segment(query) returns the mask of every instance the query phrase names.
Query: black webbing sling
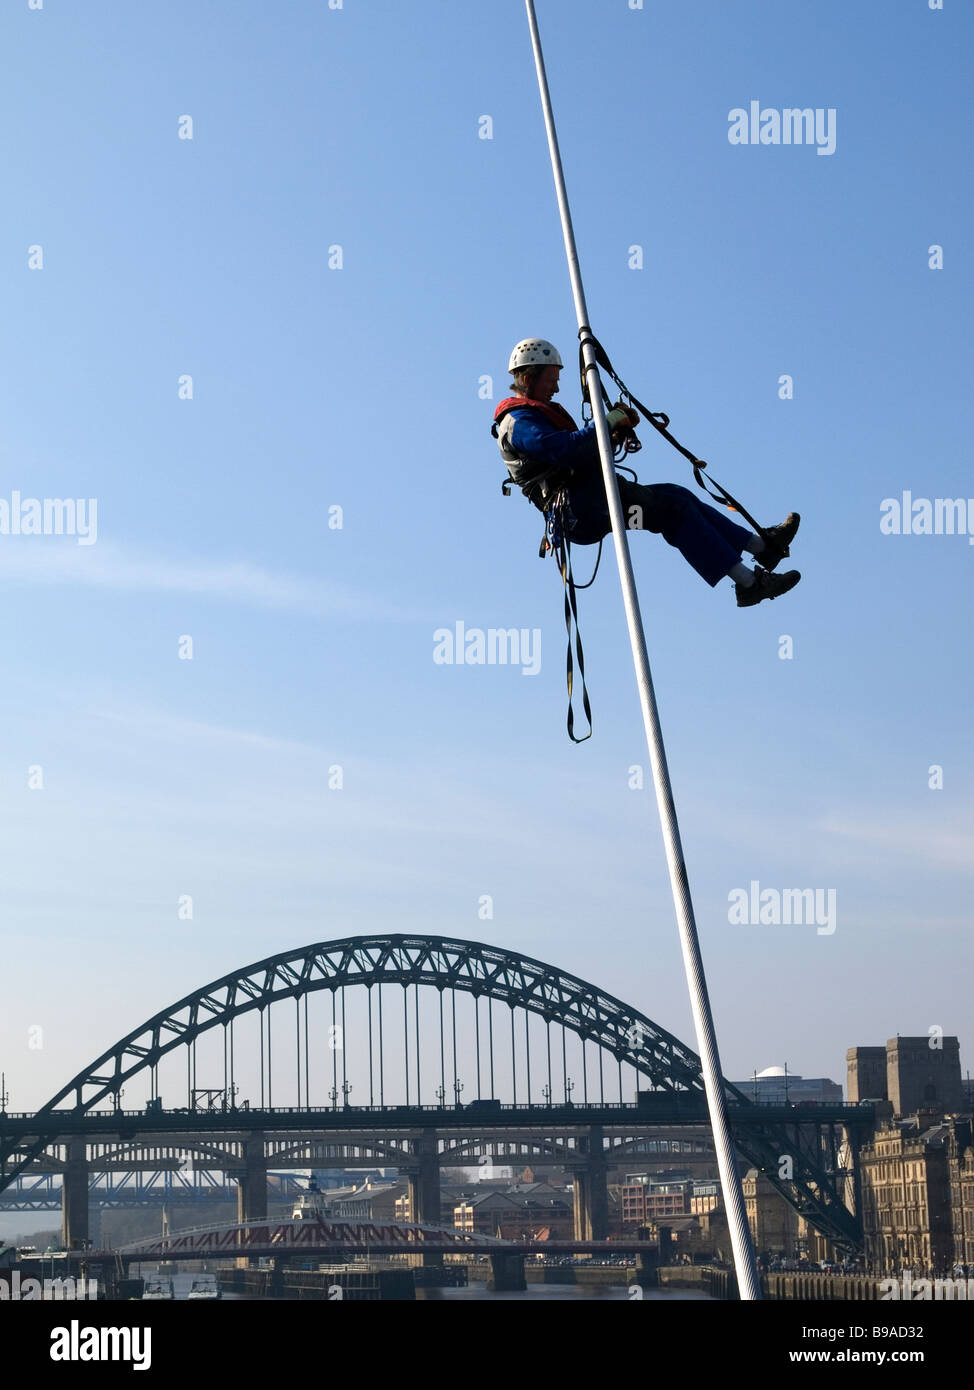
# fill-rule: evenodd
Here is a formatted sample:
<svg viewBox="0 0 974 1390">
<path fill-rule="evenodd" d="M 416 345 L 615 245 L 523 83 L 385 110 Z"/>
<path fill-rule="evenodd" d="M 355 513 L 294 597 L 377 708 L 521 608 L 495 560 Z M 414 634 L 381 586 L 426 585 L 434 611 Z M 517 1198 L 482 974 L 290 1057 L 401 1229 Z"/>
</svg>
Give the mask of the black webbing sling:
<svg viewBox="0 0 974 1390">
<path fill-rule="evenodd" d="M 587 343 L 592 346 L 597 364 L 618 386 L 624 405 L 629 403 L 692 465 L 697 485 L 717 501 L 740 514 L 762 539 L 767 539 L 765 530 L 738 500 L 708 473 L 705 481 L 703 471 L 708 465 L 679 442 L 669 431 L 670 418 L 663 412 L 651 411 L 631 393 L 614 369 L 605 350 L 586 325 L 579 330 L 579 367 L 584 405 L 592 408 L 583 350 Z M 633 452 L 642 447 L 632 434 L 626 442 L 627 452 Z M 603 385 L 602 394 L 606 407 L 610 407 L 610 399 Z"/>
<path fill-rule="evenodd" d="M 572 471 L 559 463 L 518 482 L 511 476 L 502 482 L 502 494 L 510 497 L 512 487 L 518 485 L 532 503 L 544 512 L 545 530 L 539 550 L 539 557 L 543 559 L 550 553 L 555 557 L 564 586 L 565 618 L 567 635 L 566 674 L 568 701 L 566 725 L 569 736 L 574 743 L 581 743 L 592 736 L 592 713 L 585 680 L 583 651 L 578 624 L 576 590 L 591 587 L 597 575 L 602 552 L 602 541 L 598 541 L 598 550 L 592 576 L 585 584 L 576 584 L 572 570 L 570 532 L 573 520 L 565 486 Z M 580 737 L 574 733 L 575 715 L 573 701 L 574 675 L 576 664 L 582 687 L 582 706 L 588 725 L 588 732 Z"/>
<path fill-rule="evenodd" d="M 591 708 L 585 680 L 583 651 L 578 624 L 576 589 L 590 587 L 596 576 L 601 555 L 601 540 L 592 577 L 585 585 L 576 585 L 572 571 L 571 545 L 568 533 L 570 522 L 570 509 L 565 491 L 561 490 L 552 496 L 545 507 L 546 529 L 540 552 L 542 557 L 551 549 L 557 562 L 564 586 L 565 619 L 567 636 L 566 672 L 568 703 L 566 725 L 569 736 L 574 743 L 581 743 L 591 737 L 593 730 Z M 576 661 L 582 688 L 582 706 L 589 732 L 579 737 L 574 733 L 575 717 L 573 701 L 574 667 Z M 573 644 L 575 649 L 575 657 L 573 661 Z"/>
</svg>

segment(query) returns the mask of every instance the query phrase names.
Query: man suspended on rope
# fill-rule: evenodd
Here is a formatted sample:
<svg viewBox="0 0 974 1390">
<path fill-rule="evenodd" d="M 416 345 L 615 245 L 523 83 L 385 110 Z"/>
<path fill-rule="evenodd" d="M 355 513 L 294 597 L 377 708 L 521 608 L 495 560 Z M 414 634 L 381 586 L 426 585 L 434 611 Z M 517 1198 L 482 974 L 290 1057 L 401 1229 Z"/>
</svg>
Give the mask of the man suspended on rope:
<svg viewBox="0 0 974 1390">
<path fill-rule="evenodd" d="M 562 490 L 568 505 L 567 535 L 572 544 L 594 544 L 611 531 L 611 526 L 593 421 L 580 428 L 560 405 L 552 402 L 563 364 L 555 346 L 543 339 L 524 339 L 514 347 L 509 364 L 515 394 L 497 405 L 493 429 L 512 480 L 541 511 Z M 787 555 L 801 518 L 793 512 L 780 524 L 755 535 L 681 486 L 673 484 L 641 484 L 619 476 L 619 490 L 628 529 L 644 529 L 664 536 L 712 588 L 726 575 L 734 581 L 738 607 L 750 606 L 785 593 L 800 581 L 800 572 L 771 573 Z M 606 414 L 614 443 L 638 424 L 639 414 L 621 404 Z M 753 570 L 741 561 L 744 551 L 757 558 L 760 567 Z"/>
</svg>

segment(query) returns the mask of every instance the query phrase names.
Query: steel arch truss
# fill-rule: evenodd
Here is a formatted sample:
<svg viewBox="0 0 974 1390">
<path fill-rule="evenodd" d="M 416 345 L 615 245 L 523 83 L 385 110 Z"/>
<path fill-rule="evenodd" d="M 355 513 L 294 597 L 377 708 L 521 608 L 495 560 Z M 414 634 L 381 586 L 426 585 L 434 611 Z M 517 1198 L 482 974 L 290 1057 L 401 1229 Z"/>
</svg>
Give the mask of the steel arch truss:
<svg viewBox="0 0 974 1390">
<path fill-rule="evenodd" d="M 141 1071 L 155 1067 L 165 1055 L 240 1016 L 286 999 L 346 986 L 411 985 L 463 991 L 539 1015 L 547 1021 L 565 1026 L 647 1077 L 655 1090 L 703 1092 L 699 1059 L 677 1039 L 636 1010 L 582 980 L 534 959 L 474 942 L 409 936 L 372 936 L 319 943 L 266 959 L 193 992 L 128 1035 L 73 1079 L 38 1112 L 40 1116 L 65 1105 L 78 1115 L 118 1096 L 125 1084 Z M 738 1097 L 728 1084 L 727 1096 Z"/>
</svg>

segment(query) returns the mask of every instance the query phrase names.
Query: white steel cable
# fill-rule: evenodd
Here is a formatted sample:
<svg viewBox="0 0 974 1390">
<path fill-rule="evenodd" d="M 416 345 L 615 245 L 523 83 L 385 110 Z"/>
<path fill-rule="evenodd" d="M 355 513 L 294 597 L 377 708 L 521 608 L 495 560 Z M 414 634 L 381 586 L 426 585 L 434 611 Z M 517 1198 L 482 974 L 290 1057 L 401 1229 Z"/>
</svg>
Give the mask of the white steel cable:
<svg viewBox="0 0 974 1390">
<path fill-rule="evenodd" d="M 663 742 L 618 485 L 595 353 L 591 333 L 534 2 L 525 0 L 567 259 L 579 329 L 589 329 L 582 346 L 585 375 L 589 391 L 638 686 L 694 1022 L 741 1300 L 760 1300 L 761 1290 L 729 1125 L 717 1043 Z"/>
</svg>

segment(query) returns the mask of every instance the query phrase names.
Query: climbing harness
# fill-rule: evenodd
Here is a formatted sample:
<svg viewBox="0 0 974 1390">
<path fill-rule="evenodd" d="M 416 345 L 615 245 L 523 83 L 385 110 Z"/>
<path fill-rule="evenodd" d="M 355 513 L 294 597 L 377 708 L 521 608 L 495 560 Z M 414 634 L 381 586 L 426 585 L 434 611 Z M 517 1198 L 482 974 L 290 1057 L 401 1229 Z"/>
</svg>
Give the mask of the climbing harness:
<svg viewBox="0 0 974 1390">
<path fill-rule="evenodd" d="M 515 475 L 517 466 L 513 453 L 505 448 L 495 422 L 494 432 L 499 441 L 511 474 L 501 485 L 503 496 L 510 496 L 513 485 L 517 485 L 534 505 L 544 513 L 545 527 L 539 550 L 539 559 L 554 555 L 563 582 L 567 639 L 566 676 L 568 696 L 567 731 L 573 743 L 581 743 L 593 735 L 591 708 L 585 679 L 583 650 L 579 631 L 576 592 L 592 587 L 597 576 L 602 555 L 603 540 L 599 540 L 593 572 L 586 583 L 577 583 L 574 578 L 571 556 L 571 532 L 575 524 L 568 498 L 567 485 L 572 472 L 562 464 L 522 477 Z M 576 665 L 582 688 L 582 705 L 589 731 L 580 737 L 575 735 L 574 676 Z M 636 475 L 618 461 L 625 453 L 620 448 L 616 463 L 617 471 Z"/>
</svg>

